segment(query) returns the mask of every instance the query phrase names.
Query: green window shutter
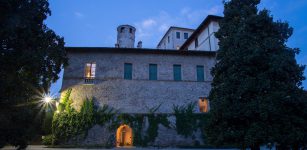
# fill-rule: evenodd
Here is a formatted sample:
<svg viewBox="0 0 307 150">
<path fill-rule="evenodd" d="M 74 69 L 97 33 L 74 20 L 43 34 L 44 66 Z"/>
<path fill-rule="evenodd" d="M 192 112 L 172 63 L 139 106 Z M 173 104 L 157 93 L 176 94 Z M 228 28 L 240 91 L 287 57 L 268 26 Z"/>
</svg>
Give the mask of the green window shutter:
<svg viewBox="0 0 307 150">
<path fill-rule="evenodd" d="M 173 65 L 174 81 L 175 80 L 176 81 L 180 81 L 181 79 L 181 65 Z"/>
<path fill-rule="evenodd" d="M 125 63 L 124 66 L 124 79 L 126 79 L 131 80 L 132 78 L 132 64 L 130 63 Z"/>
<path fill-rule="evenodd" d="M 149 80 L 157 80 L 157 64 L 149 64 Z"/>
<path fill-rule="evenodd" d="M 197 81 L 201 82 L 204 81 L 204 66 L 197 66 Z"/>
</svg>

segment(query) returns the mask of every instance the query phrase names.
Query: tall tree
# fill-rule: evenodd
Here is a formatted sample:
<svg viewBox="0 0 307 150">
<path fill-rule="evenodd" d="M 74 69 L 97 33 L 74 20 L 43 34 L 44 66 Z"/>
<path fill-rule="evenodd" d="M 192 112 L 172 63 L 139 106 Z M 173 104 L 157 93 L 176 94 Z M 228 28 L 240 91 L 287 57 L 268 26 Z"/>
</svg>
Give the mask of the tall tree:
<svg viewBox="0 0 307 150">
<path fill-rule="evenodd" d="M 245 148 L 259 149 L 260 145 L 277 142 L 283 147 L 290 145 L 295 147 L 301 146 L 306 143 L 307 99 L 302 99 L 302 91 L 301 83 L 304 78 L 303 74 L 304 66 L 298 65 L 295 59 L 295 55 L 299 53 L 299 49 L 295 48 L 289 48 L 286 44 L 287 40 L 292 34 L 293 30 L 287 23 L 279 21 L 274 21 L 268 10 L 264 10 L 258 11 L 257 6 L 261 0 L 232 0 L 230 1 L 224 1 L 224 17 L 220 23 L 220 28 L 216 35 L 220 42 L 219 43 L 220 48 L 217 55 L 217 63 L 211 72 L 214 78 L 212 85 L 212 89 L 209 96 L 211 107 L 208 124 L 206 129 L 209 142 L 215 145 L 233 145 Z"/>
<path fill-rule="evenodd" d="M 67 64 L 67 59 L 64 47 L 64 39 L 56 34 L 44 24 L 44 20 L 51 14 L 47 0 L 0 0 L 0 87 L 0 148 L 6 144 L 10 144 L 24 148 L 33 135 L 32 134 L 38 129 L 37 120 L 34 119 L 37 113 L 36 108 L 35 97 L 38 96 L 37 90 L 42 89 L 47 90 L 51 83 L 56 81 L 62 66 Z"/>
</svg>

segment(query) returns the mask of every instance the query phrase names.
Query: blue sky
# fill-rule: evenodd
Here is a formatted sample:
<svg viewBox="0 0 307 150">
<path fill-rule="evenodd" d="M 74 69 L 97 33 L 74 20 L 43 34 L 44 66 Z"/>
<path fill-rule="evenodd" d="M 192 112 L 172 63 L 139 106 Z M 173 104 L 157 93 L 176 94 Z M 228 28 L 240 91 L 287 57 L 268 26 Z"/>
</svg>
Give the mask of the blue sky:
<svg viewBox="0 0 307 150">
<path fill-rule="evenodd" d="M 162 37 L 167 29 L 171 26 L 177 26 L 191 28 L 197 28 L 206 16 L 210 14 L 215 15 L 223 15 L 223 7 L 222 0 L 134 0 L 50 0 L 50 7 L 52 14 L 45 22 L 49 28 L 53 29 L 57 34 L 65 38 L 66 46 L 97 47 L 114 47 L 116 40 L 116 26 L 123 24 L 129 24 L 135 26 L 137 30 L 136 35 L 136 42 L 142 39 L 144 48 L 154 48 Z M 297 47 L 301 49 L 301 53 L 297 57 L 298 64 L 307 64 L 307 46 L 305 42 L 307 39 L 307 0 L 262 0 L 259 9 L 265 8 L 270 10 L 275 20 L 287 21 L 294 29 L 294 33 L 287 43 L 291 47 Z M 57 94 L 61 86 L 61 78 L 56 83 L 51 86 L 51 93 Z M 307 90 L 307 81 L 304 81 L 303 85 Z"/>
</svg>

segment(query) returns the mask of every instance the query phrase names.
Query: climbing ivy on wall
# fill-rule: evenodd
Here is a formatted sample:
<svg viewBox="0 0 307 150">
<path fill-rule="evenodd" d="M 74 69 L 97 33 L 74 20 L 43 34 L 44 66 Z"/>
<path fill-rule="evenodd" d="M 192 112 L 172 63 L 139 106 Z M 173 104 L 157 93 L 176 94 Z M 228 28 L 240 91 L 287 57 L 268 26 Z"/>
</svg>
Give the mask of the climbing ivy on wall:
<svg viewBox="0 0 307 150">
<path fill-rule="evenodd" d="M 65 144 L 68 142 L 78 141 L 84 139 L 87 135 L 87 131 L 91 128 L 96 124 L 103 126 L 109 122 L 110 124 L 108 128 L 114 132 L 121 124 L 126 124 L 130 126 L 133 130 L 134 136 L 134 146 L 146 146 L 150 142 L 154 142 L 158 134 L 158 128 L 160 124 L 170 129 L 170 123 L 167 118 L 169 116 L 165 114 L 155 114 L 155 113 L 161 105 L 150 109 L 148 114 L 121 114 L 117 113 L 114 109 L 106 105 L 99 108 L 95 107 L 94 103 L 92 99 L 85 99 L 81 107 L 80 111 L 78 111 L 72 107 L 72 99 L 70 99 L 72 89 L 69 89 L 60 101 L 58 108 L 58 113 L 54 113 L 52 124 L 52 136 L 53 140 L 52 144 Z M 148 120 L 148 126 L 145 127 L 146 117 Z M 142 132 L 145 130 L 147 132 Z"/>
<path fill-rule="evenodd" d="M 78 111 L 71 106 L 72 102 L 72 99 L 70 99 L 71 89 L 69 89 L 61 100 L 58 109 L 58 113 L 54 113 L 52 124 L 52 128 L 53 144 L 67 143 L 70 139 L 71 141 L 83 139 L 87 135 L 87 131 L 91 128 L 96 124 L 102 125 L 107 122 L 113 117 L 112 113 L 113 109 L 109 109 L 109 107 L 105 106 L 100 109 L 96 108 L 92 99 L 85 99 L 81 107 L 80 111 Z"/>
<path fill-rule="evenodd" d="M 73 138 L 77 138 L 80 136 L 85 136 L 87 132 L 87 130 L 93 126 L 95 122 L 95 113 L 93 100 L 89 99 L 84 100 L 84 101 L 81 107 L 80 111 L 75 110 L 71 105 L 73 101 L 69 98 L 70 96 L 71 90 L 68 90 L 66 94 L 59 104 L 60 108 L 58 113 L 55 113 L 53 118 L 52 125 L 52 131 L 54 138 L 54 143 L 64 142 L 68 142 L 68 140 L 77 140 Z"/>
<path fill-rule="evenodd" d="M 147 146 L 149 142 L 154 142 L 156 138 L 158 135 L 158 128 L 159 124 L 160 124 L 168 128 L 170 128 L 170 123 L 167 118 L 169 116 L 166 114 L 155 114 L 152 112 L 148 113 L 150 114 L 119 114 L 117 117 L 116 121 L 112 124 L 114 130 L 122 124 L 126 124 L 130 126 L 133 130 L 133 144 L 136 146 Z M 146 119 L 148 119 L 148 126 L 145 126 Z"/>
<path fill-rule="evenodd" d="M 69 142 L 74 143 L 84 139 L 87 135 L 88 130 L 96 124 L 107 127 L 112 131 L 116 131 L 119 126 L 123 124 L 129 125 L 133 131 L 133 145 L 138 146 L 146 146 L 149 144 L 154 142 L 158 135 L 159 124 L 167 128 L 172 128 L 168 119 L 169 115 L 174 115 L 176 118 L 175 128 L 178 134 L 187 137 L 193 137 L 193 135 L 199 128 L 202 133 L 204 142 L 205 140 L 204 126 L 206 121 L 206 114 L 194 113 L 196 103 L 189 103 L 183 106 L 173 106 L 174 114 L 160 114 L 155 112 L 159 109 L 160 105 L 149 109 L 149 113 L 145 114 L 135 114 L 119 113 L 114 109 L 105 104 L 103 107 L 96 107 L 92 99 L 86 99 L 84 100 L 80 110 L 78 111 L 72 107 L 72 99 L 70 99 L 71 89 L 69 89 L 62 98 L 57 109 L 59 112 L 54 114 L 52 124 L 52 144 L 65 144 Z M 111 145 L 114 146 L 115 139 L 111 139 Z"/>
<path fill-rule="evenodd" d="M 197 129 L 197 117 L 194 112 L 194 111 L 196 104 L 194 103 L 190 103 L 185 106 L 173 106 L 173 110 L 176 118 L 176 129 L 177 133 L 184 136 L 185 137 L 192 136 L 193 132 L 195 132 Z"/>
<path fill-rule="evenodd" d="M 188 137 L 194 137 L 194 133 L 199 129 L 200 129 L 202 135 L 202 139 L 206 144 L 206 138 L 204 130 L 205 128 L 206 121 L 207 119 L 206 114 L 202 113 L 195 113 L 195 111 L 196 103 L 188 103 L 187 105 L 179 106 L 174 105 L 173 108 L 174 114 L 176 118 L 176 128 L 177 134 L 182 135 L 187 138 Z"/>
</svg>

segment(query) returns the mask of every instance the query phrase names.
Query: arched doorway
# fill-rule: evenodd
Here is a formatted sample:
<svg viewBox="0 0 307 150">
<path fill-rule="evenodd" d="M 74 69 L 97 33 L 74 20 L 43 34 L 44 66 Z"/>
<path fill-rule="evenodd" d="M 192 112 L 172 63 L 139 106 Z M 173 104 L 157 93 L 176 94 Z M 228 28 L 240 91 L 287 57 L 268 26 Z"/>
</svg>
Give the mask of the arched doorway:
<svg viewBox="0 0 307 150">
<path fill-rule="evenodd" d="M 117 147 L 128 146 L 132 146 L 133 144 L 133 133 L 132 128 L 127 125 L 123 124 L 125 125 L 121 125 L 117 130 L 116 135 L 116 145 Z"/>
</svg>

